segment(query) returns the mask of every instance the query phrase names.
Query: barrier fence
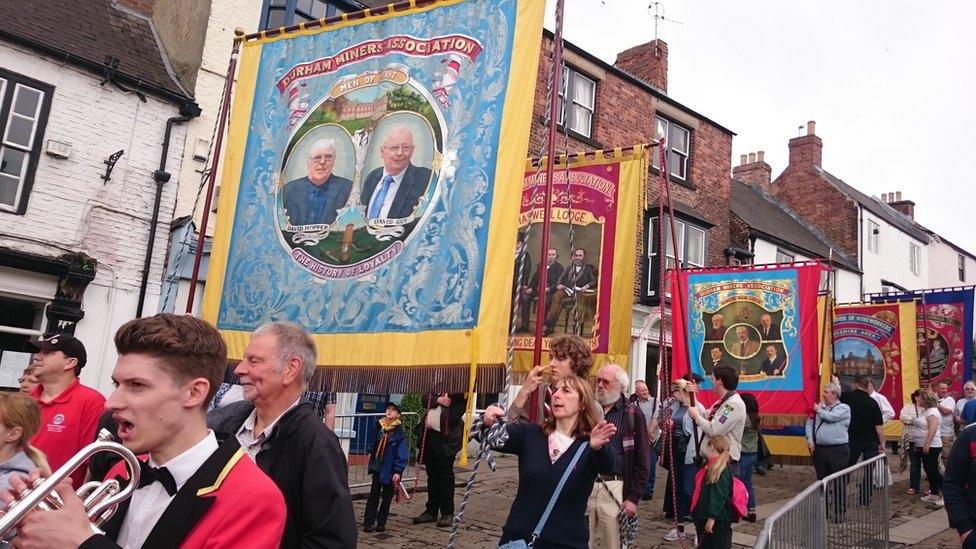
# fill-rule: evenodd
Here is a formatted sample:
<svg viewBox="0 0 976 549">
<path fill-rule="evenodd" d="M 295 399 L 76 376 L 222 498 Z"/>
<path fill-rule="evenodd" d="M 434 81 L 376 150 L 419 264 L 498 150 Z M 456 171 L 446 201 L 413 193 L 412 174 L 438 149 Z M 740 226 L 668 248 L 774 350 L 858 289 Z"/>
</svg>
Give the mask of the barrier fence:
<svg viewBox="0 0 976 549">
<path fill-rule="evenodd" d="M 888 547 L 890 520 L 890 490 L 891 478 L 886 455 L 882 454 L 838 472 L 812 484 L 766 519 L 755 547 L 759 549 L 845 547 Z"/>
</svg>

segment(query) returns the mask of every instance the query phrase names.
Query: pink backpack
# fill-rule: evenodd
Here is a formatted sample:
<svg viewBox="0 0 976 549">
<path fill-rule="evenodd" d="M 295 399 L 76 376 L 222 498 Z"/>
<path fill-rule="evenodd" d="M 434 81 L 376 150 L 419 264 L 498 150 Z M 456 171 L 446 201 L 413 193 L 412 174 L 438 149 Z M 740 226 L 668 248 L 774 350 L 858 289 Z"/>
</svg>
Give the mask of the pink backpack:
<svg viewBox="0 0 976 549">
<path fill-rule="evenodd" d="M 744 483 L 738 478 L 734 476 L 732 478 L 732 496 L 730 504 L 731 516 L 732 522 L 738 523 L 748 512 L 748 490 Z M 707 471 L 707 467 L 703 467 L 696 473 L 695 486 L 690 507 L 693 511 L 697 503 L 704 478 Z"/>
</svg>

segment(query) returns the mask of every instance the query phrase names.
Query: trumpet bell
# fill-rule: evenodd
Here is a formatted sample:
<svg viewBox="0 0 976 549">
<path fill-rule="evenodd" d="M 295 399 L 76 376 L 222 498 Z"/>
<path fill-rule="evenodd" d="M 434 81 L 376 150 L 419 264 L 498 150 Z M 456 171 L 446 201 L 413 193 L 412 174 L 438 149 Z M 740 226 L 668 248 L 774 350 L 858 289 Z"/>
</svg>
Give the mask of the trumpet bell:
<svg viewBox="0 0 976 549">
<path fill-rule="evenodd" d="M 129 498 L 138 486 L 141 469 L 140 463 L 134 453 L 120 444 L 113 442 L 111 432 L 102 428 L 96 441 L 81 450 L 48 478 L 39 478 L 19 494 L 17 498 L 0 518 L 0 540 L 9 539 L 12 532 L 25 516 L 32 512 L 59 509 L 63 503 L 54 488 L 95 455 L 104 452 L 113 453 L 121 457 L 128 467 L 130 482 L 123 488 L 117 480 L 87 482 L 76 491 L 83 502 L 94 533 L 102 533 L 99 527 L 113 515 L 119 504 Z"/>
</svg>

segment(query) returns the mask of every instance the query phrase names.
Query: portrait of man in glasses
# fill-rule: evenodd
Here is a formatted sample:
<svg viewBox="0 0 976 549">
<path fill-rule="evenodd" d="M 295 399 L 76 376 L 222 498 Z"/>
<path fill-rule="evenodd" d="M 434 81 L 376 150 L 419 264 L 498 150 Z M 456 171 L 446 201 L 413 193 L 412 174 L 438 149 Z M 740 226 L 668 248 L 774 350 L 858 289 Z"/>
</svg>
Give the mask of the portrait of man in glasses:
<svg viewBox="0 0 976 549">
<path fill-rule="evenodd" d="M 283 190 L 283 202 L 286 218 L 289 224 L 296 226 L 333 223 L 336 219 L 338 210 L 346 205 L 352 189 L 352 182 L 333 173 L 336 161 L 336 145 L 333 139 L 321 139 L 314 142 L 308 154 L 306 176 L 286 183 Z"/>
<path fill-rule="evenodd" d="M 425 194 L 431 178 L 431 169 L 414 165 L 412 161 L 414 150 L 414 134 L 408 127 L 401 125 L 392 127 L 383 138 L 380 149 L 380 156 L 383 165 L 372 170 L 364 179 L 360 201 L 366 208 L 366 219 L 396 219 L 410 217 L 418 205 L 420 198 Z"/>
</svg>

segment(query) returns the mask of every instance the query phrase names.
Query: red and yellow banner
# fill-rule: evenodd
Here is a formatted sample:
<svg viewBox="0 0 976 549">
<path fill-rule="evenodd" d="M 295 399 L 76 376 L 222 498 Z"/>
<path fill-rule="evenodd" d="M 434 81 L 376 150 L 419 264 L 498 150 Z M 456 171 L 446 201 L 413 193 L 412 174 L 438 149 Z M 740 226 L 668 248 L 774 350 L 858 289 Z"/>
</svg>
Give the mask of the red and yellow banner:
<svg viewBox="0 0 976 549">
<path fill-rule="evenodd" d="M 634 282 L 636 269 L 634 258 L 641 200 L 647 170 L 644 145 L 631 148 L 569 156 L 569 169 L 563 156 L 554 169 L 549 248 L 544 254 L 540 250 L 544 212 L 545 158 L 541 167 L 528 162 L 522 184 L 519 231 L 528 231 L 527 258 L 522 280 L 516 280 L 512 294 L 521 293 L 519 310 L 516 319 L 515 366 L 518 371 L 530 370 L 535 338 L 536 311 L 539 306 L 545 307 L 546 323 L 542 345 L 545 352 L 553 336 L 572 332 L 584 338 L 594 355 L 595 368 L 606 362 L 625 364 L 629 355 Z M 538 300 L 539 264 L 548 260 L 547 295 Z"/>
<path fill-rule="evenodd" d="M 910 395 L 918 386 L 918 359 L 915 342 L 916 326 L 915 303 L 907 302 L 841 305 L 835 308 L 833 323 L 833 360 L 832 371 L 844 385 L 851 385 L 857 375 L 868 375 L 872 378 L 876 391 L 886 397 L 895 411 L 895 419 L 885 424 L 886 435 L 895 438 L 900 437 L 902 424 L 898 419 L 903 404 L 910 402 Z"/>
</svg>

